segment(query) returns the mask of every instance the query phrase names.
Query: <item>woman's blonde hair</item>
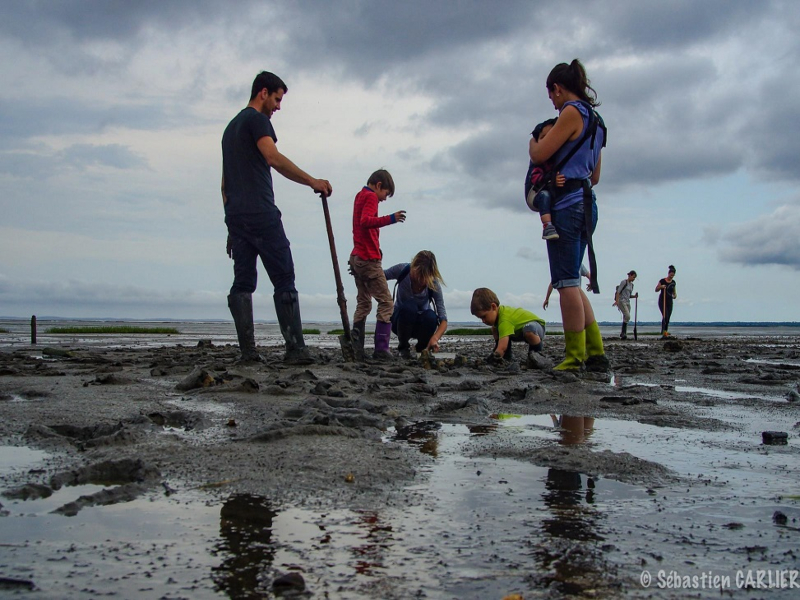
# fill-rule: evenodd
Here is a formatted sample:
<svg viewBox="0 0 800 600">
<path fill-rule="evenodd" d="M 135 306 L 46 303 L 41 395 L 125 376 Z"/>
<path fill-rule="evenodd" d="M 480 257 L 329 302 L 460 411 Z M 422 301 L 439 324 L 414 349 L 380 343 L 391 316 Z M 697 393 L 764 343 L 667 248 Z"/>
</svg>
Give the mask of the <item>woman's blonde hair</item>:
<svg viewBox="0 0 800 600">
<path fill-rule="evenodd" d="M 414 272 L 418 278 L 422 280 L 427 288 L 435 289 L 435 282 L 439 281 L 442 285 L 446 285 L 439 271 L 435 255 L 430 251 L 426 250 L 422 250 L 415 255 L 410 264 L 410 270 Z"/>
</svg>

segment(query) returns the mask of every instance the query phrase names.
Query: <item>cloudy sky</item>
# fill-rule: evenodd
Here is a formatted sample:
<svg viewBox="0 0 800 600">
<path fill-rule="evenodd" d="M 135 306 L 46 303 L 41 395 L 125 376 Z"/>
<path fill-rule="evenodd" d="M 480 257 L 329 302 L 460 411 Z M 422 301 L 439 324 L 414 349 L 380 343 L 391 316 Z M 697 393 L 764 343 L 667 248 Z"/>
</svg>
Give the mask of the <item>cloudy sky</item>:
<svg viewBox="0 0 800 600">
<path fill-rule="evenodd" d="M 658 320 L 654 287 L 671 263 L 677 266 L 678 296 L 673 321 L 797 320 L 800 285 L 800 118 L 800 15 L 794 2 L 708 1 L 394 1 L 138 0 L 61 1 L 1 0 L 0 46 L 0 316 L 56 315 L 65 317 L 228 318 L 226 296 L 232 280 L 219 187 L 221 168 L 220 138 L 226 124 L 248 101 L 252 79 L 262 69 L 280 74 L 290 89 L 273 120 L 281 151 L 314 176 L 331 180 L 334 190 L 330 203 L 340 265 L 352 249 L 350 222 L 353 198 L 373 169 L 389 168 L 398 190 L 381 211 L 407 210 L 407 221 L 381 230 L 385 266 L 409 260 L 420 248 L 435 251 L 447 285 L 445 296 L 451 321 L 469 321 L 469 298 L 474 287 L 491 286 L 505 303 L 528 308 L 552 321 L 561 321 L 556 300 L 546 313 L 540 309 L 550 276 L 538 216 L 526 209 L 522 191 L 530 129 L 555 114 L 544 87 L 547 74 L 555 64 L 581 58 L 596 89 L 610 134 L 597 193 L 600 218 L 596 237 L 601 295 L 591 297 L 600 320 L 617 320 L 612 291 L 630 268 L 638 271 L 639 319 Z M 335 286 L 320 202 L 310 190 L 276 176 L 276 196 L 293 249 L 304 320 L 338 320 Z M 254 306 L 257 319 L 273 319 L 272 289 L 262 269 Z M 351 314 L 355 307 L 355 287 L 342 266 Z"/>
</svg>

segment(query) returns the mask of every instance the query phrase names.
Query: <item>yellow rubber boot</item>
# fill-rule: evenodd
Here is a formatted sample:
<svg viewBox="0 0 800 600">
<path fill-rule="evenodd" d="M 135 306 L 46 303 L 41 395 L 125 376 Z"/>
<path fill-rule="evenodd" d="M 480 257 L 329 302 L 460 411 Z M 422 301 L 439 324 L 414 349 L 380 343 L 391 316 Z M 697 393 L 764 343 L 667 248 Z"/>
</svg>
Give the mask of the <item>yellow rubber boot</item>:
<svg viewBox="0 0 800 600">
<path fill-rule="evenodd" d="M 586 340 L 585 331 L 575 332 L 564 331 L 565 343 L 565 348 L 566 356 L 565 360 L 553 369 L 557 371 L 580 371 L 583 367 L 583 361 L 586 351 Z"/>
<path fill-rule="evenodd" d="M 605 354 L 602 338 L 599 327 L 596 321 L 585 328 L 585 361 L 587 370 L 591 371 L 602 372 L 609 370 L 610 364 Z"/>
</svg>

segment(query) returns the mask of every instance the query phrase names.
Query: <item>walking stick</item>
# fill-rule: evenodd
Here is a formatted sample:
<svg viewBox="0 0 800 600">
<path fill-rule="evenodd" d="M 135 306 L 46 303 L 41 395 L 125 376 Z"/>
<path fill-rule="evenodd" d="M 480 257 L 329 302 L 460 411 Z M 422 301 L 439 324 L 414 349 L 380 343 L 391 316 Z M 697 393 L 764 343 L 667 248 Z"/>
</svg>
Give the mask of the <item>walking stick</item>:
<svg viewBox="0 0 800 600">
<path fill-rule="evenodd" d="M 635 299 L 635 321 L 633 331 L 634 340 L 638 340 L 638 333 L 637 329 L 638 319 L 638 296 L 636 296 Z"/>
<path fill-rule="evenodd" d="M 345 362 L 350 362 L 354 361 L 354 353 L 351 340 L 351 330 L 347 310 L 346 301 L 338 261 L 328 205 L 326 194 L 320 194 L 325 220 L 337 290 L 337 300 L 340 310 L 344 334 L 339 336 L 339 340 Z"/>
</svg>

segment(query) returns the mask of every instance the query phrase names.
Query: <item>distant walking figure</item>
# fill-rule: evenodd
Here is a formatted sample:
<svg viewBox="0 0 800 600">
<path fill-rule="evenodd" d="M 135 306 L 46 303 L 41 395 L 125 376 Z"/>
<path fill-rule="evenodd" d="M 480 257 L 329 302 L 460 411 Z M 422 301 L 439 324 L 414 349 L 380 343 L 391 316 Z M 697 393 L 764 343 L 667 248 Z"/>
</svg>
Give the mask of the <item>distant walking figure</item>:
<svg viewBox="0 0 800 600">
<path fill-rule="evenodd" d="M 625 279 L 620 282 L 615 291 L 615 299 L 612 305 L 617 307 L 622 314 L 623 319 L 620 339 L 627 340 L 627 327 L 630 320 L 630 298 L 638 298 L 638 293 L 633 294 L 634 282 L 637 276 L 635 271 L 631 270 Z"/>
<path fill-rule="evenodd" d="M 660 292 L 659 299 L 659 308 L 662 315 L 662 322 L 661 329 L 662 339 L 667 339 L 670 335 L 668 331 L 670 319 L 673 308 L 673 300 L 677 298 L 676 285 L 674 278 L 676 271 L 675 266 L 671 265 L 668 268 L 668 273 L 667 277 L 661 279 L 655 288 L 655 292 Z"/>
</svg>

